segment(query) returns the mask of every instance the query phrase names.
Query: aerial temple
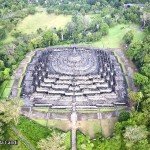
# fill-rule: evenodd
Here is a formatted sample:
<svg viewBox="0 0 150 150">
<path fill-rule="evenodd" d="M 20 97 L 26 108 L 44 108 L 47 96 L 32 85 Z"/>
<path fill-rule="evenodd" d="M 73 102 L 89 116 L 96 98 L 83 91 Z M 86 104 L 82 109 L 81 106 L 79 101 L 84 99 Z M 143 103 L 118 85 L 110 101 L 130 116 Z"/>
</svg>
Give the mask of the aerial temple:
<svg viewBox="0 0 150 150">
<path fill-rule="evenodd" d="M 31 61 L 28 65 L 26 71 L 22 84 L 22 91 L 21 95 L 24 100 L 25 106 L 44 107 L 50 107 L 53 109 L 72 109 L 74 105 L 76 110 L 89 109 L 95 110 L 104 107 L 112 107 L 126 105 L 127 103 L 126 101 L 127 93 L 126 89 L 127 87 L 124 74 L 121 66 L 118 61 L 113 52 L 97 48 L 79 47 L 75 47 L 49 48 L 45 48 L 45 50 L 37 50 Z"/>
</svg>

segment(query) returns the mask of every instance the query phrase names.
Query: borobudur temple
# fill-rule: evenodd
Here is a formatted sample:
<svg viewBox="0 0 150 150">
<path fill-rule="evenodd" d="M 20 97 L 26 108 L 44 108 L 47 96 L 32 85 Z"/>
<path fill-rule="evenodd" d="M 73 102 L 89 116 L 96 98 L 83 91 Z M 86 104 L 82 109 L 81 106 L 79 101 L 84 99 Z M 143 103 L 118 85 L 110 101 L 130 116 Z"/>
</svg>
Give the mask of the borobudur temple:
<svg viewBox="0 0 150 150">
<path fill-rule="evenodd" d="M 65 47 L 59 48 L 46 48 L 43 50 L 37 50 L 31 61 L 28 65 L 24 77 L 22 84 L 22 91 L 21 95 L 25 102 L 25 106 L 46 107 L 50 107 L 53 109 L 61 108 L 68 109 L 72 109 L 72 106 L 75 105 L 76 109 L 98 109 L 101 107 L 112 107 L 126 105 L 126 99 L 127 95 L 126 88 L 126 83 L 124 75 L 121 66 L 118 61 L 113 52 L 104 50 L 98 48 L 78 47 Z"/>
</svg>

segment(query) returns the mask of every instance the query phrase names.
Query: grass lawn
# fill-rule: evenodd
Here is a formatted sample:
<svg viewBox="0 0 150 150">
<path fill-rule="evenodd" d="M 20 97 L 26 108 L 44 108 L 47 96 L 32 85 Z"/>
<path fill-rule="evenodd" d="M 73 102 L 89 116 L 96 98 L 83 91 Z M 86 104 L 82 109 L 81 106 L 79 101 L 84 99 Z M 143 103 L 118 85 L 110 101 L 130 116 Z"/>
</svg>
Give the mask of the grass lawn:
<svg viewBox="0 0 150 150">
<path fill-rule="evenodd" d="M 115 51 L 114 54 L 116 57 L 118 61 L 121 65 L 123 72 L 126 73 L 126 69 L 124 65 L 124 64 L 120 58 Z"/>
<path fill-rule="evenodd" d="M 87 121 L 78 121 L 77 124 L 79 130 L 86 135 L 90 136 L 92 139 L 94 137 L 96 133 L 100 133 L 101 131 L 101 127 L 100 120 L 96 119 L 90 119 Z"/>
<path fill-rule="evenodd" d="M 21 76 L 18 84 L 18 88 L 22 87 L 21 86 L 22 80 L 23 80 L 23 76 Z"/>
<path fill-rule="evenodd" d="M 112 134 L 114 127 L 115 123 L 117 122 L 117 118 L 115 116 L 114 118 L 108 119 L 101 119 L 101 124 L 102 134 L 106 137 L 110 136 Z"/>
<path fill-rule="evenodd" d="M 0 86 L 0 96 L 1 98 L 3 93 L 4 91 L 4 90 L 6 87 L 9 81 L 7 80 L 5 80 Z"/>
<path fill-rule="evenodd" d="M 44 29 L 48 28 L 52 28 L 56 27 L 58 29 L 59 27 L 63 28 L 67 23 L 67 22 L 71 21 L 71 15 L 63 16 L 65 15 L 59 15 L 57 16 L 53 14 L 47 14 L 46 12 L 42 12 L 40 13 L 35 13 L 37 14 L 27 16 L 24 20 L 19 23 L 17 27 L 17 30 L 21 31 L 23 33 L 31 34 L 32 32 L 36 32 L 36 30 L 40 28 Z"/>
<path fill-rule="evenodd" d="M 0 98 L 7 98 L 9 95 L 11 91 L 12 85 L 13 87 L 14 79 L 13 81 L 13 77 L 12 75 L 11 80 L 6 80 L 1 84 L 0 89 Z"/>
<path fill-rule="evenodd" d="M 33 122 L 32 120 L 28 119 L 25 117 L 21 116 L 20 118 L 19 125 L 18 123 L 17 128 L 28 141 L 32 144 L 33 144 L 33 146 L 37 147 L 37 142 L 42 139 L 46 138 L 47 136 L 51 136 L 52 132 L 55 130 L 56 132 L 65 133 L 61 131 L 56 129 L 57 127 L 55 129 L 55 125 L 53 128 L 49 128 L 39 125 L 41 124 L 38 124 L 44 121 L 44 120 L 40 119 L 42 120 L 37 120 Z M 67 132 L 66 138 L 65 140 L 66 150 L 69 150 L 70 148 L 70 132 Z M 57 126 L 62 126 L 62 125 L 61 121 L 57 123 Z M 38 123 L 35 122 L 39 122 L 38 121 L 40 122 Z M 64 127 L 66 125 L 65 123 Z"/>
<path fill-rule="evenodd" d="M 10 43 L 16 39 L 9 33 L 7 33 L 7 35 L 6 39 L 3 40 L 3 44 L 7 44 Z"/>
<path fill-rule="evenodd" d="M 41 108 L 36 107 L 32 109 L 40 112 L 47 112 L 60 113 L 64 113 L 71 112 L 71 110 L 58 110 L 60 109 L 52 110 L 47 110 L 49 109 L 44 107 L 44 108 L 39 107 Z"/>
<path fill-rule="evenodd" d="M 26 146 L 19 138 L 11 128 L 7 127 L 7 133 L 5 135 L 5 140 L 18 140 L 18 145 L 0 145 L 0 150 L 28 150 L 30 149 L 26 147 Z"/>
<path fill-rule="evenodd" d="M 13 86 L 14 80 L 9 80 L 9 82 L 8 82 L 6 87 L 10 87 L 11 88 Z"/>
<path fill-rule="evenodd" d="M 11 88 L 5 88 L 5 91 L 4 89 L 3 93 L 1 97 L 3 98 L 7 98 L 10 94 L 11 90 Z"/>
<path fill-rule="evenodd" d="M 47 124 L 47 120 L 45 119 L 38 119 L 32 118 L 32 120 L 33 120 L 39 124 L 43 126 L 46 126 Z"/>
<path fill-rule="evenodd" d="M 123 40 L 122 39 L 125 34 L 130 30 L 132 30 L 134 34 L 134 40 L 132 41 L 139 40 L 140 40 L 144 38 L 144 33 L 127 27 L 130 25 L 121 24 L 119 25 L 118 25 L 114 27 L 109 29 L 109 34 L 101 39 L 100 41 L 94 42 L 88 45 L 99 47 L 110 48 L 117 48 L 121 47 L 121 44 L 123 44 Z M 133 27 L 137 27 L 138 28 L 137 26 L 133 25 Z"/>
<path fill-rule="evenodd" d="M 65 131 L 65 132 L 71 129 L 71 122 L 67 120 L 52 119 L 50 119 L 49 118 L 48 123 L 46 119 L 35 119 L 33 118 L 34 121 L 44 126 L 46 126 L 52 128 L 56 128 L 60 130 Z"/>
<path fill-rule="evenodd" d="M 46 137 L 51 135 L 52 131 L 53 130 L 51 130 L 36 123 L 31 120 L 21 116 L 20 119 L 19 124 L 18 122 L 17 128 L 28 141 L 32 143 L 31 144 L 36 147 L 37 143 L 40 139 L 46 138 Z"/>
<path fill-rule="evenodd" d="M 22 89 L 23 88 L 18 88 L 18 91 L 17 96 L 20 97 Z"/>
<path fill-rule="evenodd" d="M 33 118 L 34 121 L 44 126 L 47 126 L 51 128 L 56 128 L 66 132 L 67 131 L 71 129 L 71 122 L 66 120 L 61 120 L 53 119 L 49 119 L 47 123 L 47 120 L 43 119 L 35 119 Z"/>
<path fill-rule="evenodd" d="M 127 107 L 125 106 L 119 106 L 121 107 L 113 108 L 114 107 L 110 108 L 99 108 L 99 110 L 77 110 L 77 112 L 82 113 L 92 113 L 105 112 L 110 112 L 118 110 L 123 110 Z"/>
<path fill-rule="evenodd" d="M 57 128 L 66 132 L 67 131 L 70 129 L 71 129 L 71 122 L 66 120 L 60 120 L 50 119 L 52 120 L 48 120 L 48 127 L 50 127 Z"/>
<path fill-rule="evenodd" d="M 48 108 L 34 108 L 32 109 L 40 112 L 48 112 Z"/>
</svg>

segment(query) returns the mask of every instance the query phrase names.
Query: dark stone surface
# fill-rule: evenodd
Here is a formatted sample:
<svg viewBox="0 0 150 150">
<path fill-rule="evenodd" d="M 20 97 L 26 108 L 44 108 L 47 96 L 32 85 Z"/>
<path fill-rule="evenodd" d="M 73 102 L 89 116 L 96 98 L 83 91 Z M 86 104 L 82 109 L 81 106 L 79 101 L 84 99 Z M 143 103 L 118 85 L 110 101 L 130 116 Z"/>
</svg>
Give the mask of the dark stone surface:
<svg viewBox="0 0 150 150">
<path fill-rule="evenodd" d="M 35 103 L 47 104 L 48 103 L 54 106 L 71 106 L 73 97 L 76 97 L 76 106 L 96 106 L 96 104 L 111 104 L 115 102 L 119 102 L 124 103 L 127 95 L 126 88 L 126 84 L 124 76 L 122 69 L 115 56 L 113 52 L 101 50 L 101 49 L 81 47 L 67 47 L 63 48 L 49 48 L 45 50 L 41 51 L 37 51 L 35 55 L 32 59 L 27 68 L 26 73 L 23 80 L 22 87 L 23 89 L 21 94 L 25 101 L 25 106 L 31 106 Z M 111 94 L 116 95 L 116 98 L 112 98 Z M 88 98 L 94 96 L 92 100 Z M 110 94 L 110 98 L 108 95 Z"/>
</svg>

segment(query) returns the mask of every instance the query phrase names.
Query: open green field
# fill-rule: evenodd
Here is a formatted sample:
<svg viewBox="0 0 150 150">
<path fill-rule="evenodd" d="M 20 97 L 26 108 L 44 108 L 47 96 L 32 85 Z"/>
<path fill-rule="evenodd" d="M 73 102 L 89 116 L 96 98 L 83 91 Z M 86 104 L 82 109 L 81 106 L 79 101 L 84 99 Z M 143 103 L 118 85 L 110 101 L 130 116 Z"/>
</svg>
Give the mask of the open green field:
<svg viewBox="0 0 150 150">
<path fill-rule="evenodd" d="M 22 32 L 23 33 L 31 34 L 32 32 L 36 32 L 37 29 L 42 28 L 40 29 L 44 29 L 48 28 L 47 29 L 56 27 L 57 28 L 64 28 L 66 24 L 70 21 L 71 21 L 71 15 L 63 16 L 65 15 L 59 15 L 57 16 L 53 14 L 48 14 L 45 12 L 40 12 L 42 13 L 37 13 L 34 15 L 30 15 L 28 16 L 18 24 L 17 29 L 18 30 Z"/>
<path fill-rule="evenodd" d="M 138 30 L 138 26 L 136 25 L 129 25 L 122 24 L 118 25 L 114 27 L 109 29 L 109 34 L 101 39 L 100 41 L 94 42 L 89 44 L 89 45 L 98 47 L 107 48 L 120 48 L 121 46 L 122 43 L 123 45 L 123 41 L 122 39 L 125 34 L 130 30 L 132 30 L 134 34 L 134 40 L 132 41 L 139 40 L 140 40 L 144 38 L 144 33 Z"/>
</svg>

